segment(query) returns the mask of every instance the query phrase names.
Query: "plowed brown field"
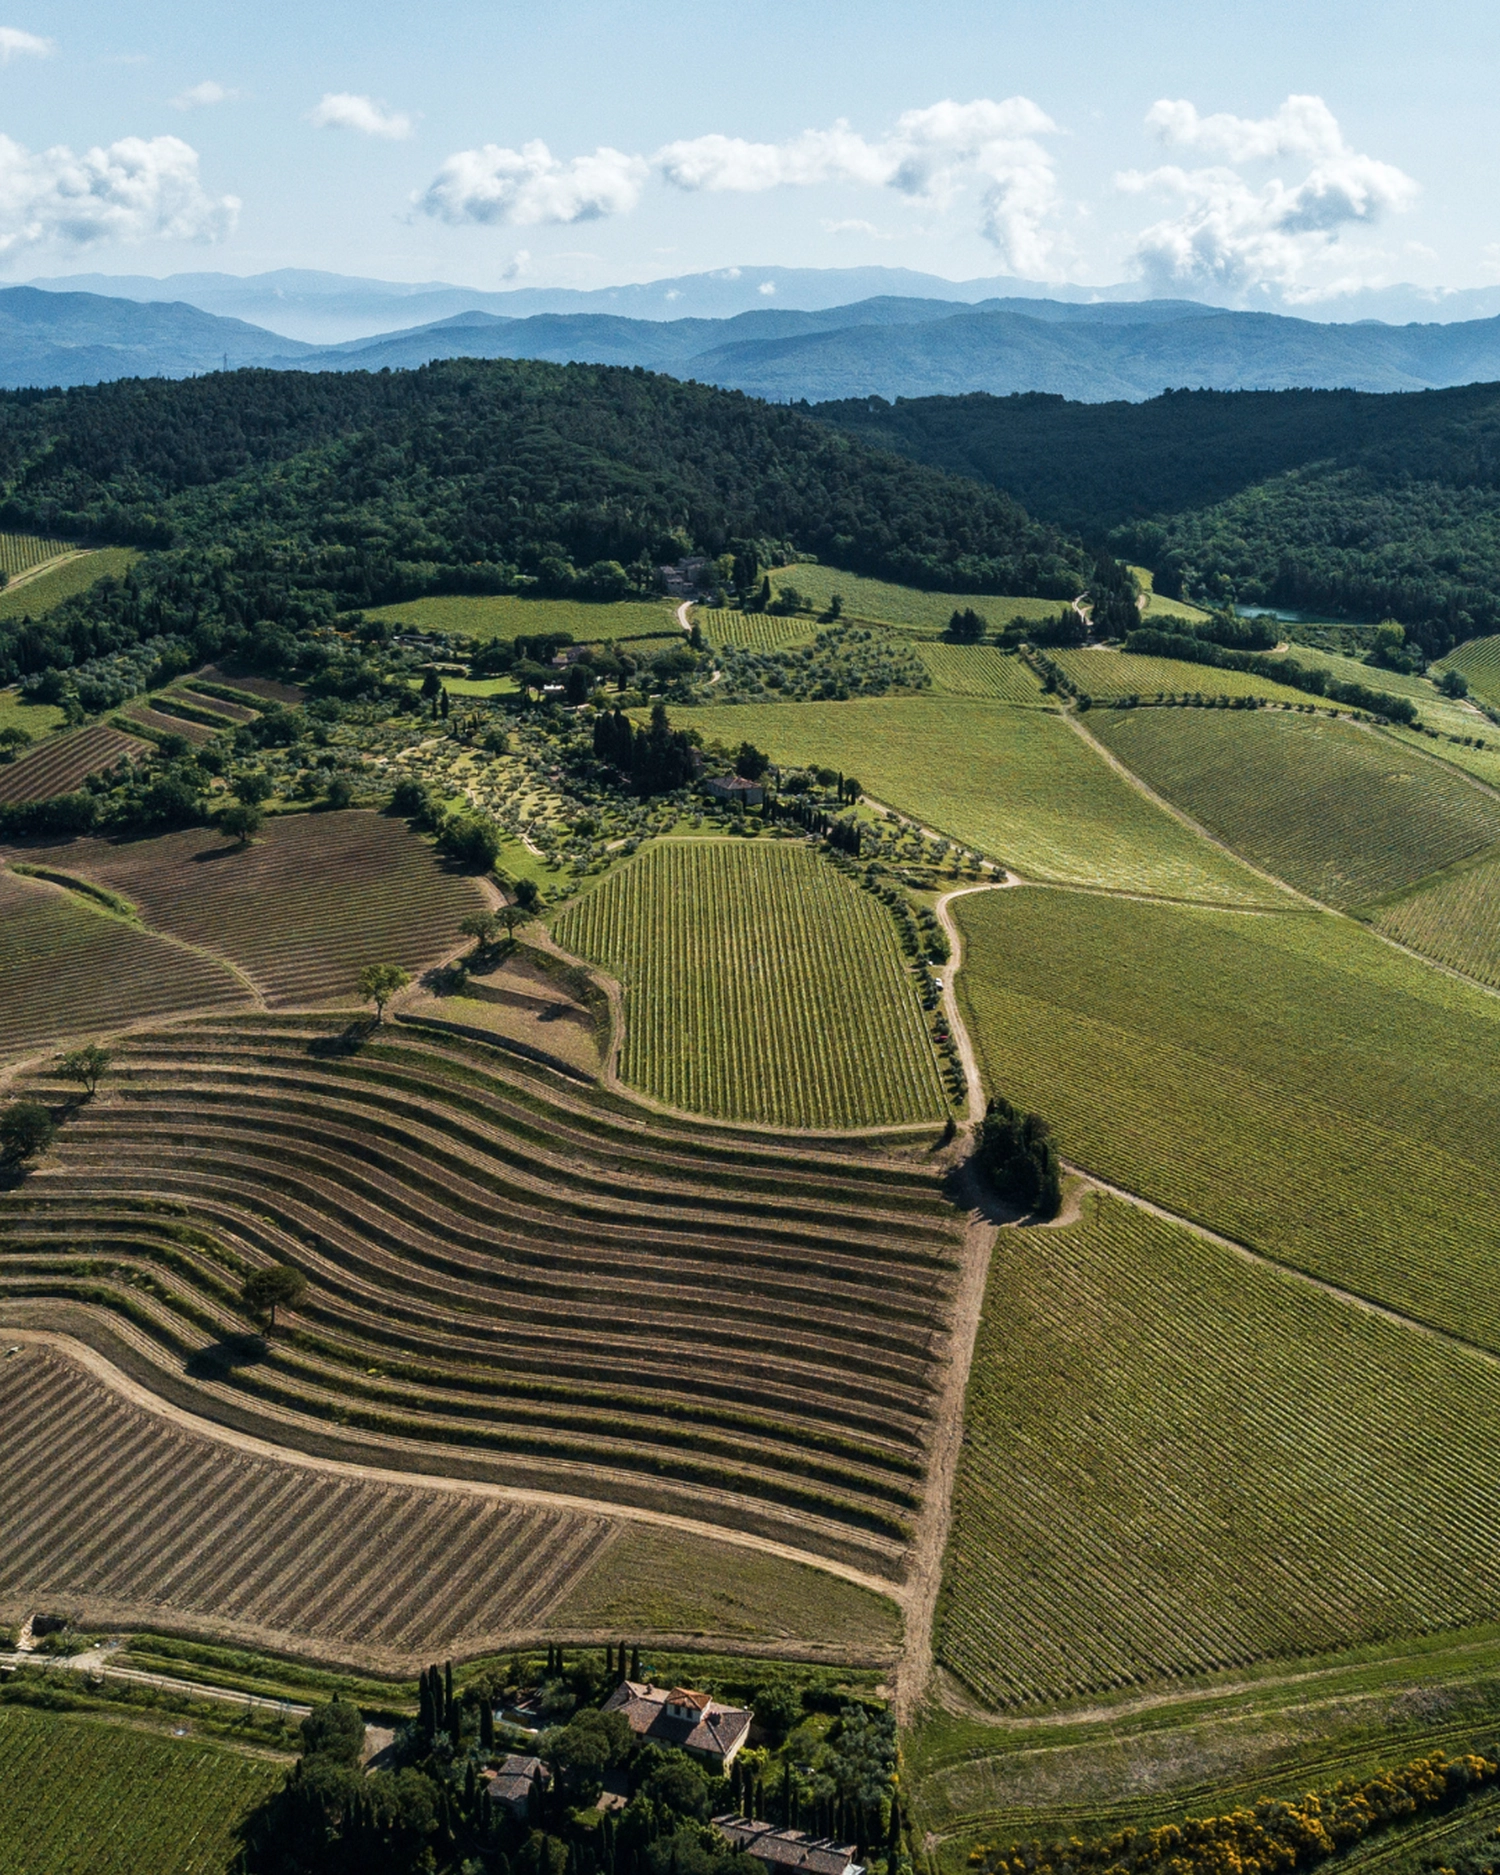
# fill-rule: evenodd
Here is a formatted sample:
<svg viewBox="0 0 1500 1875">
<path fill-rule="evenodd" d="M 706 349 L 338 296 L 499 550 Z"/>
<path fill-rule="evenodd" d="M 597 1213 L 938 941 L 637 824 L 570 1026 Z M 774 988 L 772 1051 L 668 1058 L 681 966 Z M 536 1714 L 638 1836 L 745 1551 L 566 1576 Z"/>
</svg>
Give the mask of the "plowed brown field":
<svg viewBox="0 0 1500 1875">
<path fill-rule="evenodd" d="M 45 799 L 75 790 L 88 776 L 106 770 L 125 757 L 136 759 L 149 753 L 149 743 L 105 724 L 97 724 L 54 738 L 13 763 L 0 768 L 0 806 Z"/>
</svg>

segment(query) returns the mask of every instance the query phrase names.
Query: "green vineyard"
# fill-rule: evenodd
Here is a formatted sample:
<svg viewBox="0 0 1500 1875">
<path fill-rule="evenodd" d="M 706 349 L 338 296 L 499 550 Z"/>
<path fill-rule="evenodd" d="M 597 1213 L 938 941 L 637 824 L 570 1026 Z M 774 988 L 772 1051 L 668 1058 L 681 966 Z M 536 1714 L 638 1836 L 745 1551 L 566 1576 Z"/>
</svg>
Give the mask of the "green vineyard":
<svg viewBox="0 0 1500 1875">
<path fill-rule="evenodd" d="M 66 599 L 86 591 L 103 577 L 121 578 L 141 555 L 135 550 L 127 548 L 107 548 L 83 552 L 57 566 L 16 584 L 12 590 L 0 591 L 0 620 L 43 615 Z"/>
<path fill-rule="evenodd" d="M 1100 648 L 1050 650 L 1046 655 L 1056 662 L 1080 690 L 1099 701 L 1132 696 L 1153 700 L 1156 696 L 1252 697 L 1280 701 L 1305 701 L 1300 694 L 1283 684 L 1252 673 L 1210 667 L 1175 659 L 1148 656 Z M 1321 708 L 1343 707 L 1319 702 Z"/>
<path fill-rule="evenodd" d="M 0 569 L 9 577 L 13 577 L 73 549 L 74 543 L 53 537 L 11 533 L 0 533 Z"/>
<path fill-rule="evenodd" d="M 1491 854 L 1474 864 L 1460 867 L 1416 891 L 1375 909 L 1374 922 L 1380 931 L 1413 949 L 1494 988 L 1500 989 L 1500 855 Z"/>
<path fill-rule="evenodd" d="M 1035 879 L 1227 904 L 1285 904 L 1286 896 L 1210 846 L 1143 797 L 1057 715 L 1049 711 L 999 708 L 984 700 L 952 697 L 910 697 L 829 704 L 737 705 L 733 729 L 787 764 L 822 763 L 857 777 L 867 793 L 939 832 Z M 721 735 L 722 715 L 684 709 L 673 720 Z"/>
<path fill-rule="evenodd" d="M 1471 690 L 1484 701 L 1495 707 L 1500 707 L 1500 635 L 1472 640 L 1460 646 L 1438 665 L 1433 667 L 1434 673 L 1440 675 L 1448 670 L 1457 671 L 1466 678 Z"/>
<path fill-rule="evenodd" d="M 1500 800 L 1447 767 L 1371 729 L 1282 712 L 1216 712 L 1152 709 L 1092 714 L 1090 728 L 1144 781 L 1245 857 L 1327 904 L 1346 909 L 1382 897 L 1500 841 Z"/>
<path fill-rule="evenodd" d="M 370 610 L 369 617 L 388 622 L 394 629 L 455 636 L 482 641 L 511 640 L 519 636 L 566 632 L 578 643 L 591 643 L 654 635 L 682 636 L 673 607 L 667 600 L 594 603 L 571 599 L 535 598 L 501 594 L 426 597 Z"/>
<path fill-rule="evenodd" d="M 1037 889 L 973 894 L 954 903 L 968 947 L 958 982 L 986 1083 L 1050 1119 L 1065 1158 L 1260 1251 L 1469 1341 L 1500 1350 L 1500 1100 L 1494 1067 L 1500 1036 L 1500 999 L 1411 960 L 1351 922 L 1318 915 L 1250 916 Z"/>
<path fill-rule="evenodd" d="M 922 642 L 919 652 L 931 675 L 935 690 L 944 695 L 990 698 L 1013 703 L 1041 704 L 1045 701 L 1040 680 L 1030 666 L 1016 653 L 1006 653 L 993 646 L 979 645 L 971 646 Z"/>
<path fill-rule="evenodd" d="M 913 981 L 888 912 L 800 841 L 657 844 L 561 916 L 554 930 L 560 943 L 612 972 L 626 988 L 623 1078 L 668 1105 L 721 1118 L 804 1128 L 850 1128 L 929 1121 L 946 1109 Z"/>
<path fill-rule="evenodd" d="M 810 641 L 819 629 L 817 621 L 809 616 L 787 616 L 696 607 L 695 613 L 709 642 L 716 647 L 732 646 L 757 651 L 772 651 Z"/>
<path fill-rule="evenodd" d="M 284 1766 L 195 1741 L 169 1739 L 104 1721 L 0 1708 L 0 1875 L 224 1875 L 238 1857 L 237 1830 L 244 1817 L 280 1784 Z"/>
<path fill-rule="evenodd" d="M 1136 1683 L 1492 1620 L 1500 1595 L 1500 1367 L 1322 1294 L 1310 1284 L 1261 1267 L 1119 1200 L 1099 1196 L 1069 1228 L 1006 1232 L 994 1258 L 971 1378 L 938 1656 L 987 1700 L 1002 1705 L 1091 1694 Z"/>
<path fill-rule="evenodd" d="M 840 596 L 845 616 L 883 622 L 934 638 L 947 628 L 954 610 L 976 609 L 993 631 L 1016 619 L 1055 619 L 1062 603 L 1055 599 L 920 590 L 850 573 L 831 566 L 799 562 L 770 574 L 776 592 L 791 585 L 819 610 L 826 609 L 835 593 Z"/>
</svg>

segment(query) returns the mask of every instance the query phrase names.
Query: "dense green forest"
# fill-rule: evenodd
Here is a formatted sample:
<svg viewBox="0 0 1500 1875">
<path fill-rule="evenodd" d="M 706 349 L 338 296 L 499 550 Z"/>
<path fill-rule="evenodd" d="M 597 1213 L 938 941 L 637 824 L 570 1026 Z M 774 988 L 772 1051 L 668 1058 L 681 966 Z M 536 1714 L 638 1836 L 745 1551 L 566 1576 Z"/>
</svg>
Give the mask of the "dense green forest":
<svg viewBox="0 0 1500 1875">
<path fill-rule="evenodd" d="M 1146 403 L 1081 404 L 1041 395 L 853 401 L 817 406 L 818 418 L 923 463 L 978 477 L 1014 495 L 1032 513 L 1154 568 L 1159 590 L 1207 600 L 1263 603 L 1365 619 L 1398 617 L 1432 656 L 1465 637 L 1500 629 L 1500 385 L 1473 385 L 1451 390 L 1389 395 L 1334 391 L 1224 392 L 1174 391 Z"/>
<path fill-rule="evenodd" d="M 1074 595 L 1086 578 L 1086 556 L 1062 531 L 1037 524 L 1006 494 L 910 462 L 779 406 L 633 369 L 460 359 L 409 372 L 317 375 L 245 370 L 180 381 L 130 380 L 64 392 L 0 395 L 0 527 L 130 543 L 154 549 L 122 585 L 96 589 L 40 624 L 0 628 L 0 679 L 121 649 L 148 634 L 173 633 L 207 640 L 300 631 L 345 610 L 442 591 L 533 591 L 611 598 L 650 583 L 655 563 L 695 552 L 802 550 L 846 569 L 946 590 Z"/>
</svg>

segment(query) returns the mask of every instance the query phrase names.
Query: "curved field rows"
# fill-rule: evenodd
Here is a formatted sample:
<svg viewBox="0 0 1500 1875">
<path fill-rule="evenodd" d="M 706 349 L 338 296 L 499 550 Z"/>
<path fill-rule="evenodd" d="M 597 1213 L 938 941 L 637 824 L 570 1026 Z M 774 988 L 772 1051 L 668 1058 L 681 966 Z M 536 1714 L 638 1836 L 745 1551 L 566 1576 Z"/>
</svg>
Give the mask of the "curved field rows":
<svg viewBox="0 0 1500 1875">
<path fill-rule="evenodd" d="M 332 1023 L 255 1017 L 143 1034 L 122 1047 L 116 1069 L 19 1189 L 0 1197 L 0 1295 L 87 1299 L 115 1312 L 166 1390 L 213 1417 L 279 1414 L 274 1439 L 325 1444 L 343 1426 L 396 1444 L 382 1461 L 673 1508 L 895 1570 L 918 1503 L 960 1229 L 932 1174 L 814 1142 L 802 1150 L 657 1120 L 484 1045 L 403 1027 L 348 1053 Z M 249 1365 L 236 1359 L 238 1271 L 275 1260 L 295 1262 L 311 1279 L 295 1328 Z"/>
<path fill-rule="evenodd" d="M 33 857 L 121 892 L 138 906 L 143 918 L 157 929 L 211 949 L 241 967 L 274 1006 L 356 998 L 359 968 L 370 962 L 396 962 L 414 973 L 445 955 L 461 941 L 460 923 L 486 903 L 475 880 L 443 870 L 432 849 L 401 822 L 364 811 L 272 817 L 250 848 L 239 849 L 204 827 L 116 846 L 100 841 L 82 841 Z"/>
<path fill-rule="evenodd" d="M 150 744 L 101 722 L 54 738 L 11 764 L 0 768 L 0 806 L 45 799 L 75 790 L 88 776 L 105 771 L 125 757 L 137 759 L 149 753 Z"/>
<path fill-rule="evenodd" d="M 1343 910 L 1379 898 L 1500 841 L 1500 800 L 1461 775 L 1380 734 L 1328 720 L 1278 712 L 1219 712 L 1154 709 L 1094 713 L 1091 731 L 1150 786 L 1244 856 L 1312 896 Z"/>
<path fill-rule="evenodd" d="M 1495 707 L 1500 707 L 1500 635 L 1470 640 L 1457 648 L 1432 669 L 1436 676 L 1454 669 L 1465 677 L 1476 696 Z"/>
<path fill-rule="evenodd" d="M 0 1606 L 19 1611 L 58 1604 L 88 1609 L 93 1620 L 189 1624 L 197 1618 L 274 1648 L 318 1643 L 402 1670 L 438 1651 L 479 1651 L 489 1640 L 542 1627 L 549 1609 L 590 1570 L 616 1532 L 610 1521 L 566 1512 L 524 1508 L 494 1498 L 362 1480 L 243 1453 L 183 1430 L 119 1397 L 65 1358 L 49 1350 L 27 1346 L 0 1366 L 0 1464 L 6 1479 L 7 1514 L 0 1532 Z"/>
<path fill-rule="evenodd" d="M 658 843 L 563 914 L 554 928 L 560 943 L 610 970 L 625 986 L 627 1018 L 621 1072 L 627 1081 L 674 1107 L 719 1116 L 809 1129 L 919 1122 L 945 1111 L 940 1083 L 914 986 L 889 916 L 877 902 L 800 841 Z"/>
<path fill-rule="evenodd" d="M 73 1035 L 102 1035 L 128 1023 L 191 1009 L 242 1006 L 253 1000 L 240 980 L 217 961 L 189 953 L 126 921 L 94 909 L 77 895 L 39 881 L 0 871 L 0 1058 Z"/>
<path fill-rule="evenodd" d="M 1134 1683 L 1494 1620 L 1500 1615 L 1500 1368 L 1259 1267 L 1119 1200 L 1098 1196 L 1069 1228 L 1000 1233 L 970 1386 L 938 1656 L 995 1705 L 1083 1695 Z"/>
</svg>

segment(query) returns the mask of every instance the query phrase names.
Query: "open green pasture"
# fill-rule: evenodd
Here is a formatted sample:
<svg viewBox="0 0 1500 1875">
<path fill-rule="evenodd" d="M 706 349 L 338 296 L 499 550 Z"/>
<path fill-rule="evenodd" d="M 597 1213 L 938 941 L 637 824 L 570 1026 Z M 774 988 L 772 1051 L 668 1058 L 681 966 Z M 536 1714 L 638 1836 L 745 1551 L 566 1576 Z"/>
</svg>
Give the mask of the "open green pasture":
<svg viewBox="0 0 1500 1875">
<path fill-rule="evenodd" d="M 1185 601 L 1172 599 L 1157 593 L 1154 588 L 1154 577 L 1150 569 L 1132 565 L 1130 571 L 1134 575 L 1145 602 L 1141 608 L 1143 616 L 1148 623 L 1166 619 L 1185 619 L 1195 622 L 1204 620 L 1210 615 L 1201 608 Z"/>
<path fill-rule="evenodd" d="M 912 977 L 887 910 L 801 841 L 658 842 L 565 912 L 554 926 L 559 943 L 614 973 L 626 990 L 626 1028 L 621 1067 L 625 1080 L 672 1106 L 725 1118 L 810 1128 L 856 1127 L 933 1120 L 946 1109 Z"/>
<path fill-rule="evenodd" d="M 1466 678 L 1472 691 L 1483 700 L 1493 706 L 1500 707 L 1500 635 L 1471 640 L 1461 645 L 1432 669 L 1439 674 L 1454 669 Z"/>
<path fill-rule="evenodd" d="M 1434 880 L 1371 909 L 1378 930 L 1419 952 L 1500 990 L 1500 853 L 1499 849 L 1474 862 L 1452 868 Z"/>
<path fill-rule="evenodd" d="M 389 622 L 393 627 L 468 638 L 485 642 L 556 632 L 568 632 L 577 643 L 603 642 L 651 634 L 681 633 L 675 619 L 675 607 L 667 600 L 602 603 L 505 595 L 457 595 L 428 597 L 369 610 L 365 616 Z"/>
<path fill-rule="evenodd" d="M 928 591 L 852 574 L 827 565 L 798 563 L 770 574 L 773 590 L 778 592 L 790 584 L 819 610 L 826 609 L 835 593 L 840 595 L 845 615 L 880 621 L 925 635 L 935 635 L 945 630 L 954 610 L 972 608 L 982 615 L 992 630 L 1017 619 L 1043 620 L 1056 617 L 1062 601 L 1038 597 Z"/>
<path fill-rule="evenodd" d="M 1134 773 L 1242 855 L 1311 895 L 1339 908 L 1355 907 L 1401 888 L 1500 841 L 1500 798 L 1376 730 L 1288 713 L 1149 709 L 1092 714 L 1088 725 Z"/>
<path fill-rule="evenodd" d="M 22 729 L 35 740 L 39 740 L 61 725 L 66 718 L 60 706 L 31 701 L 24 698 L 18 688 L 0 689 L 0 731 L 13 728 Z"/>
<path fill-rule="evenodd" d="M 86 591 L 104 577 L 122 578 L 130 566 L 142 556 L 135 549 L 106 548 L 87 551 L 34 578 L 15 582 L 0 593 L 0 619 L 41 616 L 75 595 Z"/>
<path fill-rule="evenodd" d="M 732 728 L 785 764 L 823 763 L 858 778 L 867 793 L 944 834 L 1037 879 L 1226 904 L 1285 903 L 1282 895 L 1189 831 L 1131 787 L 1057 713 L 1003 708 L 979 699 L 922 696 L 799 705 L 737 706 Z M 723 735 L 723 713 L 673 711 L 673 720 Z"/>
<path fill-rule="evenodd" d="M 582 1579 L 549 1610 L 548 1625 L 554 1632 L 611 1630 L 621 1633 L 707 1635 L 774 1645 L 811 1645 L 875 1657 L 894 1651 L 900 1640 L 901 1617 L 894 1601 L 831 1574 L 777 1557 L 646 1526 L 629 1524 Z"/>
<path fill-rule="evenodd" d="M 1249 697 L 1305 705 L 1309 699 L 1302 693 L 1257 674 L 1217 668 L 1176 659 L 1147 656 L 1102 647 L 1051 649 L 1046 654 L 1060 665 L 1077 686 L 1097 701 L 1132 696 L 1151 698 L 1162 695 Z M 1318 708 L 1345 708 L 1319 699 Z"/>
<path fill-rule="evenodd" d="M 937 1653 L 990 1704 L 1054 1701 L 1276 1657 L 1301 1655 L 1480 1622 L 1500 1607 L 1500 1365 L 1331 1297 L 1306 1281 L 1252 1262 L 1121 1200 L 1095 1194 L 1072 1226 L 1003 1231 L 994 1256 L 969 1390 Z"/>
<path fill-rule="evenodd" d="M 0 1707 L 0 1875 L 197 1875 L 222 1875 L 237 1863 L 237 1829 L 248 1813 L 282 1781 L 283 1765 L 193 1740 L 175 1740 L 98 1719 Z"/>
<path fill-rule="evenodd" d="M 1500 1000 L 1411 959 L 1347 920 L 1305 915 L 1253 916 L 1039 889 L 1016 889 L 963 896 L 954 906 L 967 946 L 959 983 L 986 1084 L 1051 1121 L 1065 1158 L 1248 1246 L 1453 1335 L 1500 1350 L 1500 1085 L 1493 1070 L 1500 1044 Z"/>
<path fill-rule="evenodd" d="M 1028 663 L 1015 652 L 1007 653 L 991 645 L 964 645 L 923 642 L 919 653 L 932 678 L 934 688 L 943 695 L 987 698 L 1004 702 L 1040 705 L 1051 700 L 1044 697 L 1040 680 Z"/>
</svg>

